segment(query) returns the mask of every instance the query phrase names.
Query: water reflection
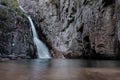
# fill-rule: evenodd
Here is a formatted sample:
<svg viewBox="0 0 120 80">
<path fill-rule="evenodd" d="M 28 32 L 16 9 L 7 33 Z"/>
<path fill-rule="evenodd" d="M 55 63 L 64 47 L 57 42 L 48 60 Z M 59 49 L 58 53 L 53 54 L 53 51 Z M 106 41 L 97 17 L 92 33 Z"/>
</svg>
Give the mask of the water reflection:
<svg viewBox="0 0 120 80">
<path fill-rule="evenodd" d="M 22 65 L 27 66 L 33 68 L 57 68 L 57 67 L 61 68 L 65 67 L 63 68 L 67 67 L 69 68 L 72 67 L 70 68 L 75 67 L 73 68 L 77 67 L 90 68 L 96 67 L 97 68 L 103 68 L 107 67 L 108 69 L 108 67 L 113 68 L 111 67 L 116 68 L 118 67 L 119 69 L 120 65 L 120 60 L 76 60 L 68 59 L 70 60 L 66 59 L 34 59 L 32 60 L 27 60 L 13 61 L 0 61 L 0 64 L 4 64 L 9 65 L 10 68 L 10 66 L 14 67 L 20 65 L 21 66 Z"/>
<path fill-rule="evenodd" d="M 111 69 L 111 67 L 115 68 L 116 67 L 120 67 L 120 62 L 119 64 L 120 61 L 118 60 L 119 61 L 115 60 L 74 60 L 60 59 L 59 60 L 58 59 L 54 60 L 50 60 L 49 64 L 50 66 L 48 67 L 55 67 L 53 68 L 59 67 L 59 68 L 64 67 L 68 68 L 66 67 L 75 67 L 73 68 L 77 67 L 90 68 L 96 67 L 97 68 L 103 68 L 108 67 L 106 68 L 110 67 Z"/>
<path fill-rule="evenodd" d="M 117 80 L 112 78 L 116 78 L 120 79 L 119 75 L 120 73 L 120 68 L 119 70 L 120 65 L 119 61 L 107 60 L 94 61 L 92 60 L 69 60 L 63 59 L 65 60 L 57 59 L 54 60 L 50 59 L 44 59 L 42 60 L 39 59 L 35 60 L 29 60 L 11 61 L 6 61 L 0 62 L 0 79 L 3 80 L 89 80 L 89 78 L 91 78 L 90 80 L 109 80 L 110 77 L 111 79 L 112 80 Z M 105 75 L 107 76 L 104 76 Z"/>
</svg>

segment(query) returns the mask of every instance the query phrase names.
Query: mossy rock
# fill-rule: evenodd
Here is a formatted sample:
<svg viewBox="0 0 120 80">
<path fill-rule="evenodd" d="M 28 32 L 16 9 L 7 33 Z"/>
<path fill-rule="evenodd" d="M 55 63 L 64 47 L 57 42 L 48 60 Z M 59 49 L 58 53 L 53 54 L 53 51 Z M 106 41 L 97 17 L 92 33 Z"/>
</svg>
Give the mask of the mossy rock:
<svg viewBox="0 0 120 80">
<path fill-rule="evenodd" d="M 14 23 L 14 20 L 13 20 L 16 16 L 16 15 L 22 18 L 21 21 L 22 22 L 26 22 L 24 21 L 28 22 L 27 18 L 26 17 L 19 7 L 19 5 L 17 1 L 18 0 L 0 0 L 0 29 L 4 30 L 8 30 L 5 28 L 9 28 L 5 26 L 7 26 L 11 24 L 12 23 Z"/>
<path fill-rule="evenodd" d="M 19 4 L 18 4 L 17 0 L 0 0 L 0 55 L 4 55 L 8 56 L 12 54 L 13 53 L 15 53 L 16 56 L 23 55 L 21 54 L 27 55 L 24 57 L 26 57 L 32 54 L 33 51 L 34 53 L 34 46 L 32 38 L 32 34 L 30 29 L 30 25 L 28 20 L 26 16 L 25 16 L 23 11 L 19 8 Z M 14 46 L 12 45 L 13 43 L 17 45 Z"/>
<path fill-rule="evenodd" d="M 9 8 L 12 10 L 18 12 L 16 13 L 23 17 L 25 17 L 23 11 L 21 11 L 21 9 L 19 7 L 18 1 L 16 0 L 0 0 L 0 4 Z"/>
</svg>

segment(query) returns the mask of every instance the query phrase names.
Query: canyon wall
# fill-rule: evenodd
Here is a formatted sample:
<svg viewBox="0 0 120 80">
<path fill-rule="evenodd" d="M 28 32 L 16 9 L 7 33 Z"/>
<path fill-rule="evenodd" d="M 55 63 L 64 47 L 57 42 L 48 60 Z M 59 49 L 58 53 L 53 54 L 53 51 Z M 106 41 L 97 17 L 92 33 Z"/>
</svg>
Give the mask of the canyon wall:
<svg viewBox="0 0 120 80">
<path fill-rule="evenodd" d="M 84 57 L 87 58 L 118 58 L 119 56 L 119 40 L 118 36 L 119 36 L 116 24 L 117 24 L 116 13 L 115 9 L 116 3 L 115 5 L 115 0 L 20 0 L 22 5 L 27 12 L 28 10 L 28 14 L 30 14 L 34 20 L 35 23 L 39 34 L 43 34 L 44 40 L 49 46 L 53 57 L 57 57 L 76 58 Z M 119 18 L 119 13 L 118 16 Z M 118 24 L 119 26 L 119 21 Z"/>
<path fill-rule="evenodd" d="M 120 12 L 119 5 L 120 7 L 120 1 L 118 0 L 18 0 L 21 2 L 20 3 L 27 12 L 27 14 L 31 16 L 35 25 L 40 39 L 48 46 L 52 56 L 55 58 L 87 58 L 106 59 L 119 59 L 120 57 L 119 52 L 120 48 L 119 44 L 120 38 L 119 16 Z M 17 0 L 0 0 L 0 53 L 0 57 L 16 57 L 29 58 L 37 56 L 35 55 L 36 49 L 32 39 L 32 34 L 29 23 L 23 12 L 19 9 L 19 5 L 17 4 Z"/>
</svg>

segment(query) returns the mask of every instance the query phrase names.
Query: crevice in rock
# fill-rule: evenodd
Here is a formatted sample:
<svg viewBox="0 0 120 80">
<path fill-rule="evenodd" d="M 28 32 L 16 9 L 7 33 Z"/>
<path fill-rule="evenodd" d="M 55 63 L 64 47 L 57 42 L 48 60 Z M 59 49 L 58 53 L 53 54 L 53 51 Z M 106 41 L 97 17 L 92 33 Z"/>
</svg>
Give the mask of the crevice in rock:
<svg viewBox="0 0 120 80">
<path fill-rule="evenodd" d="M 84 0 L 83 5 L 85 5 L 89 2 L 87 0 Z"/>
<path fill-rule="evenodd" d="M 105 45 L 104 44 L 100 44 L 96 47 L 101 48 L 103 47 L 104 49 Z"/>
<path fill-rule="evenodd" d="M 72 7 L 72 13 L 70 14 L 74 15 L 77 11 L 75 7 Z"/>
<path fill-rule="evenodd" d="M 114 2 L 114 0 L 103 0 L 102 3 L 103 5 L 104 3 L 103 7 L 106 7 L 113 4 Z"/>
<path fill-rule="evenodd" d="M 81 32 L 82 35 L 84 28 L 84 24 L 82 24 L 80 28 L 80 29 L 77 30 L 77 32 Z"/>
<path fill-rule="evenodd" d="M 84 37 L 83 40 L 84 52 L 83 56 L 84 55 L 86 56 L 90 55 L 90 49 L 91 49 L 89 36 L 88 35 Z"/>
<path fill-rule="evenodd" d="M 67 14 L 69 10 L 68 9 L 67 7 L 65 11 L 66 11 L 66 12 Z"/>
<path fill-rule="evenodd" d="M 89 36 L 85 36 L 84 39 L 85 42 L 90 42 Z"/>
</svg>

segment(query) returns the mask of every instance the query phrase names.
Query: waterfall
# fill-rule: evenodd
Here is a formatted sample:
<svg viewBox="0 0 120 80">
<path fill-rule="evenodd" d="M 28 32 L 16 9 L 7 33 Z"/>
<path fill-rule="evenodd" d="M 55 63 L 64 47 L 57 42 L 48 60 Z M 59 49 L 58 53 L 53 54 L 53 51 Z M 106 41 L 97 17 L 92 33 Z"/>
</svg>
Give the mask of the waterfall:
<svg viewBox="0 0 120 80">
<path fill-rule="evenodd" d="M 28 19 L 31 25 L 32 31 L 33 32 L 33 36 L 34 38 L 37 37 L 38 39 L 38 36 L 34 25 L 32 20 L 30 16 L 27 16 Z"/>
<path fill-rule="evenodd" d="M 26 13 L 24 9 L 20 6 L 19 6 L 22 11 L 26 14 L 26 17 L 27 17 L 30 23 L 32 29 L 33 37 L 34 42 L 37 48 L 37 52 L 38 58 L 43 59 L 47 59 L 51 58 L 49 52 L 49 51 L 45 44 L 40 40 L 39 39 L 36 31 L 35 26 L 30 16 L 28 15 Z"/>
</svg>

